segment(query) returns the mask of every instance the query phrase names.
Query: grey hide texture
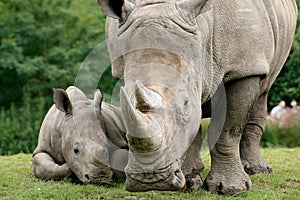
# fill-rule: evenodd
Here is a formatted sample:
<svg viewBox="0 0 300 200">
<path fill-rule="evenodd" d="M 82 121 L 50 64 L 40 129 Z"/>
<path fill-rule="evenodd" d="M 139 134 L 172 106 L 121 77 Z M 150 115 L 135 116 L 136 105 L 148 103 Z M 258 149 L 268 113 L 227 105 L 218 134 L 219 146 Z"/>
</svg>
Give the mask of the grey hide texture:
<svg viewBox="0 0 300 200">
<path fill-rule="evenodd" d="M 98 0 L 101 10 L 108 16 L 106 28 L 108 49 L 112 62 L 112 73 L 114 77 L 123 79 L 124 86 L 121 90 L 121 107 L 130 150 L 128 164 L 125 170 L 126 179 L 125 188 L 130 191 L 167 190 L 180 190 L 184 187 L 202 188 L 202 180 L 199 172 L 204 168 L 199 156 L 201 137 L 200 123 L 202 112 L 201 106 L 211 101 L 218 88 L 223 88 L 225 102 L 216 100 L 216 105 L 224 103 L 226 110 L 220 133 L 211 132 L 208 137 L 212 164 L 211 169 L 203 184 L 206 189 L 224 194 L 236 195 L 250 189 L 252 184 L 247 173 L 270 173 L 272 170 L 262 158 L 259 147 L 260 139 L 265 127 L 267 98 L 268 91 L 281 69 L 289 53 L 293 39 L 297 18 L 297 8 L 294 0 L 123 0 Z"/>
</svg>

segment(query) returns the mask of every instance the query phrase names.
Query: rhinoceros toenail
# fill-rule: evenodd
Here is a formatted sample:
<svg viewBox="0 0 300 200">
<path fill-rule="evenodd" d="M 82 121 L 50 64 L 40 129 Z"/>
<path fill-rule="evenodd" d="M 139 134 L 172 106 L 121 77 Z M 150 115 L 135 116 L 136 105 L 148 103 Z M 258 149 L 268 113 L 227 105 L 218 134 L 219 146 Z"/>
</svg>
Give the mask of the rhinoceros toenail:
<svg viewBox="0 0 300 200">
<path fill-rule="evenodd" d="M 248 190 L 250 190 L 250 186 L 248 182 L 245 182 L 246 188 Z"/>
<path fill-rule="evenodd" d="M 220 182 L 218 187 L 218 191 L 222 191 L 223 187 L 223 186 L 222 182 Z"/>
</svg>

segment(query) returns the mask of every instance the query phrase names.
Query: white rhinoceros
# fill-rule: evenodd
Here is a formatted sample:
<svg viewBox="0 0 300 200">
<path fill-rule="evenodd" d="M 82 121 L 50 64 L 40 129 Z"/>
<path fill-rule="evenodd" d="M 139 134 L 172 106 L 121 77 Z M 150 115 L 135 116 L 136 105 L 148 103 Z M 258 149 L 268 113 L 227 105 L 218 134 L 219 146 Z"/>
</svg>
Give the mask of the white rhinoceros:
<svg viewBox="0 0 300 200">
<path fill-rule="evenodd" d="M 190 150 L 188 149 L 198 132 L 202 113 L 201 105 L 209 101 L 216 92 L 218 87 L 224 84 L 226 93 L 226 111 L 225 121 L 221 134 L 216 144 L 211 144 L 211 170 L 204 183 L 208 190 L 232 195 L 251 189 L 251 180 L 245 172 L 254 173 L 269 173 L 271 170 L 262 158 L 259 148 L 259 142 L 265 126 L 267 98 L 268 91 L 282 67 L 288 55 L 293 39 L 297 18 L 297 8 L 294 0 L 104 0 L 98 0 L 101 9 L 107 16 L 107 45 L 113 65 L 112 73 L 117 78 L 124 76 L 124 87 L 121 91 L 121 106 L 130 149 L 128 165 L 125 170 L 127 180 L 125 184 L 126 189 L 131 191 L 162 190 L 178 190 L 184 187 L 186 181 L 184 175 L 198 173 L 202 168 L 198 150 L 193 146 L 201 141 L 197 136 Z M 184 151 L 188 155 L 184 161 Z"/>
<path fill-rule="evenodd" d="M 50 109 L 44 119 L 39 134 L 38 145 L 33 154 L 33 160 L 32 162 L 34 175 L 38 178 L 47 180 L 51 179 L 55 180 L 67 177 L 74 173 L 80 181 L 84 183 L 101 184 L 110 184 L 114 178 L 119 178 L 114 176 L 113 172 L 120 176 L 120 171 L 122 172 L 127 163 L 127 144 L 125 138 L 125 129 L 121 119 L 121 110 L 115 107 L 102 101 L 102 94 L 99 89 L 95 91 L 93 100 L 88 99 L 84 93 L 78 88 L 71 86 L 65 91 L 61 89 L 54 89 L 54 100 L 55 104 Z"/>
</svg>

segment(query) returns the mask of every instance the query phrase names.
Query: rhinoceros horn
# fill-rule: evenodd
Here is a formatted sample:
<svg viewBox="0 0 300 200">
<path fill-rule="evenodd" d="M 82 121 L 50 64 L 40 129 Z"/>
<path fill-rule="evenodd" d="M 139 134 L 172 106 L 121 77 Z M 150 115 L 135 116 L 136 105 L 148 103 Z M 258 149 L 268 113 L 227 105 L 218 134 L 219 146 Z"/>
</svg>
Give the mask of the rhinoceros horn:
<svg viewBox="0 0 300 200">
<path fill-rule="evenodd" d="M 134 131 L 135 127 L 146 128 L 148 125 L 142 115 L 136 111 L 131 102 L 127 93 L 123 87 L 121 87 L 121 92 L 120 96 L 122 111 L 123 117 L 126 124 L 127 131 L 128 130 L 129 130 L 132 136 L 141 137 L 143 136 L 141 135 L 134 135 L 136 131 Z"/>
<path fill-rule="evenodd" d="M 135 92 L 137 102 L 136 107 L 138 110 L 144 113 L 145 112 L 149 112 L 147 111 L 158 109 L 163 107 L 163 102 L 162 98 L 158 93 L 151 90 L 147 88 L 138 80 L 137 80 L 135 85 L 136 93 Z"/>
<path fill-rule="evenodd" d="M 127 138 L 129 142 L 129 146 L 136 152 L 142 153 L 155 151 L 162 143 L 161 133 L 159 125 L 151 118 L 151 114 L 146 112 L 156 108 L 162 106 L 162 99 L 159 94 L 146 88 L 141 82 L 137 81 L 136 84 L 136 90 L 135 94 L 137 99 L 137 109 L 133 106 L 125 89 L 126 88 L 121 87 L 121 94 L 120 94 L 123 117 L 127 131 Z M 153 100 L 153 96 L 154 97 L 158 98 L 159 95 L 159 100 Z"/>
</svg>

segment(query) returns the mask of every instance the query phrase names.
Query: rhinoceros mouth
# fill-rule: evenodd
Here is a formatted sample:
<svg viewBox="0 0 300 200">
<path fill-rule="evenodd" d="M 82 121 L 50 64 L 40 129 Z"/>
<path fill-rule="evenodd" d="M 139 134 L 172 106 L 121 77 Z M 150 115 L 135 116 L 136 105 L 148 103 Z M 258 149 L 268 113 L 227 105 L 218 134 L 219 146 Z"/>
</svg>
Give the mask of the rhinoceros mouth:
<svg viewBox="0 0 300 200">
<path fill-rule="evenodd" d="M 160 190 L 168 190 L 173 191 L 182 189 L 185 185 L 185 179 L 183 174 L 181 170 L 178 166 L 177 163 L 172 163 L 166 167 L 152 172 L 140 173 L 126 173 L 126 179 L 125 186 L 126 190 L 131 191 L 135 191 L 135 192 L 139 191 Z"/>
<path fill-rule="evenodd" d="M 92 177 L 89 183 L 96 185 L 102 185 L 100 186 L 105 185 L 107 185 L 108 186 L 112 184 L 112 176 L 104 176 L 106 177 L 102 176 L 103 177 L 99 176 L 97 177 Z"/>
<path fill-rule="evenodd" d="M 112 181 L 112 176 L 113 174 L 110 168 L 97 168 L 82 174 L 81 181 L 85 184 L 103 185 L 111 185 Z"/>
</svg>

